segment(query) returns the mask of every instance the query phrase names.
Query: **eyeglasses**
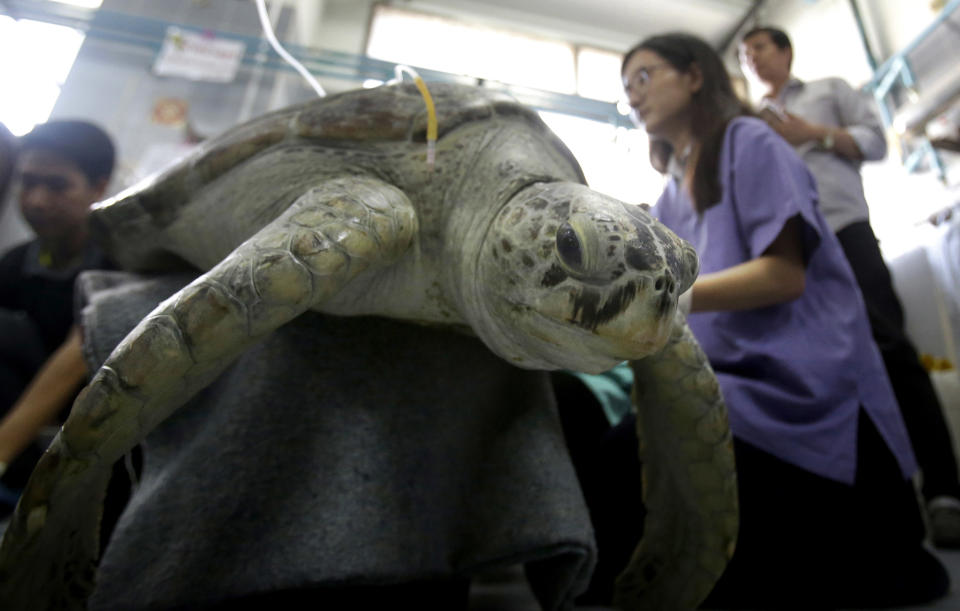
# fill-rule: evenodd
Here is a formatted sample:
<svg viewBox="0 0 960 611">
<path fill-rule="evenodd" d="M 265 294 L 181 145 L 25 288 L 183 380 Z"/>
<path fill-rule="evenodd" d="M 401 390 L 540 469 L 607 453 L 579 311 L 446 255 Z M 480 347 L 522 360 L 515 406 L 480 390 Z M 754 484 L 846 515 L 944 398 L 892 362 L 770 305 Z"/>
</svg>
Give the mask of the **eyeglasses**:
<svg viewBox="0 0 960 611">
<path fill-rule="evenodd" d="M 62 193 L 67 191 L 71 186 L 70 182 L 65 178 L 60 176 L 45 176 L 26 172 L 20 174 L 20 181 L 21 189 L 26 191 L 39 186 L 43 186 L 55 193 Z"/>
<path fill-rule="evenodd" d="M 634 92 L 645 86 L 650 82 L 652 73 L 659 69 L 670 66 L 668 64 L 659 64 L 649 66 L 641 67 L 634 71 L 631 76 L 624 85 L 624 89 L 627 94 Z"/>
</svg>

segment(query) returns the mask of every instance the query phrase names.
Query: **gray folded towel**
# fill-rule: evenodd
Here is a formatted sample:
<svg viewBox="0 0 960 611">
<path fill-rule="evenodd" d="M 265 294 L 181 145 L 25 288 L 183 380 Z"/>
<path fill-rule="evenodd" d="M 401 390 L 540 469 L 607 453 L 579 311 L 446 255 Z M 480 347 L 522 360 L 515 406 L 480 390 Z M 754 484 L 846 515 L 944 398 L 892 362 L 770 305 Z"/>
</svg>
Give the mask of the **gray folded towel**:
<svg viewBox="0 0 960 611">
<path fill-rule="evenodd" d="M 143 475 L 103 557 L 90 609 L 133 609 L 198 606 L 250 594 L 303 587 L 393 583 L 475 573 L 499 565 L 524 563 L 534 592 L 544 609 L 570 609 L 575 596 L 585 589 L 596 558 L 590 520 L 567 452 L 547 375 L 509 366 L 474 338 L 440 329 L 369 317 L 346 318 L 307 313 L 269 336 L 242 356 L 215 381 L 149 435 L 145 442 Z M 192 278 L 183 275 L 148 278 L 108 272 L 88 272 L 78 281 L 88 363 L 97 368 L 124 336 L 148 312 Z"/>
</svg>

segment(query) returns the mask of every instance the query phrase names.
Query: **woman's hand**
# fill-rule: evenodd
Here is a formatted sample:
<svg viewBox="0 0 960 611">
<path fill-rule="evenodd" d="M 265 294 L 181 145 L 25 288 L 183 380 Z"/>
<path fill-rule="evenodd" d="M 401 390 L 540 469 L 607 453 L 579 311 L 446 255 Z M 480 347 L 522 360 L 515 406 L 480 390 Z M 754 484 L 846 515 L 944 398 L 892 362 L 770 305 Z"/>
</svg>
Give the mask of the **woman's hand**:
<svg viewBox="0 0 960 611">
<path fill-rule="evenodd" d="M 779 235 L 761 256 L 721 271 L 701 275 L 692 287 L 691 311 L 743 310 L 763 307 L 793 300 L 801 296 L 805 288 L 805 266 L 801 236 L 802 224 L 798 216 L 787 221 Z"/>
</svg>

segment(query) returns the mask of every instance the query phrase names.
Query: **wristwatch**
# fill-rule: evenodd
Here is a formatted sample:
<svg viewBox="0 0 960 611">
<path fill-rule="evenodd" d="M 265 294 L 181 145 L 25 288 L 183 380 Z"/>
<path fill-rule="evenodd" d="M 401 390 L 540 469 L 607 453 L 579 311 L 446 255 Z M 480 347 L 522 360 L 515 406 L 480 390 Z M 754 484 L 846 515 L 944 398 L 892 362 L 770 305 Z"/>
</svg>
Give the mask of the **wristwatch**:
<svg viewBox="0 0 960 611">
<path fill-rule="evenodd" d="M 828 130 L 820 140 L 819 143 L 821 148 L 825 150 L 832 151 L 835 143 L 833 130 Z"/>
</svg>

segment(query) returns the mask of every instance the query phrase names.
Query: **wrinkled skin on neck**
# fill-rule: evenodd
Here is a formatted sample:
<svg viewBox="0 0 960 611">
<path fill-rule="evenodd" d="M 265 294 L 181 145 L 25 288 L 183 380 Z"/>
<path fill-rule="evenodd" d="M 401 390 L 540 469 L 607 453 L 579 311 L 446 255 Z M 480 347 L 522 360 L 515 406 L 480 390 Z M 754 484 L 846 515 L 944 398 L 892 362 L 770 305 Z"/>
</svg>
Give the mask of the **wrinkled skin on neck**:
<svg viewBox="0 0 960 611">
<path fill-rule="evenodd" d="M 493 219 L 480 247 L 472 279 L 475 306 L 470 311 L 473 326 L 494 350 L 520 367 L 553 369 L 564 368 L 596 373 L 607 370 L 622 361 L 640 359 L 661 349 L 669 337 L 679 294 L 691 286 L 699 270 L 698 257 L 691 246 L 673 234 L 640 207 L 629 205 L 572 182 L 535 183 L 517 192 Z"/>
</svg>

